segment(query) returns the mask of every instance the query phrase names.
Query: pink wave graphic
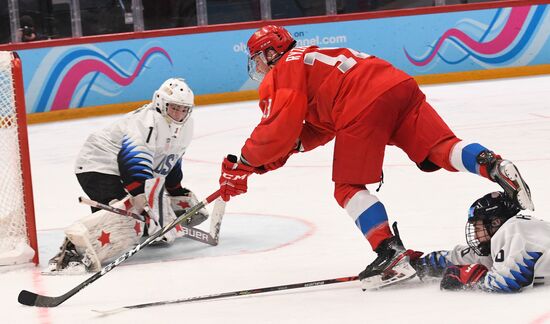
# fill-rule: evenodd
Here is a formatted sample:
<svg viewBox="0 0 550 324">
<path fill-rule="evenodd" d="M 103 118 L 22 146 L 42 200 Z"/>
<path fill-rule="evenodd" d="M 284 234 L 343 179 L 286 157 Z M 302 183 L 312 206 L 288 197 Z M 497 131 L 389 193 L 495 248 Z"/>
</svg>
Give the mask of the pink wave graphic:
<svg viewBox="0 0 550 324">
<path fill-rule="evenodd" d="M 59 87 L 50 109 L 52 111 L 66 109 L 70 106 L 70 102 L 78 84 L 83 77 L 89 73 L 96 72 L 102 73 L 113 81 L 122 86 L 126 86 L 132 83 L 138 75 L 146 61 L 152 54 L 159 52 L 165 55 L 172 64 L 172 61 L 168 53 L 163 48 L 157 47 L 152 47 L 144 53 L 138 64 L 131 75 L 127 77 L 120 76 L 117 72 L 113 71 L 108 65 L 100 61 L 93 59 L 86 59 L 79 62 L 72 67 L 66 74 Z"/>
<path fill-rule="evenodd" d="M 446 31 L 438 41 L 434 49 L 429 56 L 421 61 L 414 60 L 408 53 L 405 53 L 410 62 L 417 66 L 424 66 L 431 62 L 438 52 L 444 41 L 448 38 L 453 37 L 457 39 L 474 51 L 480 54 L 489 55 L 499 53 L 508 47 L 516 38 L 519 34 L 529 14 L 530 6 L 525 7 L 516 7 L 512 8 L 508 20 L 500 33 L 493 40 L 486 42 L 478 42 L 460 30 L 453 28 Z"/>
</svg>

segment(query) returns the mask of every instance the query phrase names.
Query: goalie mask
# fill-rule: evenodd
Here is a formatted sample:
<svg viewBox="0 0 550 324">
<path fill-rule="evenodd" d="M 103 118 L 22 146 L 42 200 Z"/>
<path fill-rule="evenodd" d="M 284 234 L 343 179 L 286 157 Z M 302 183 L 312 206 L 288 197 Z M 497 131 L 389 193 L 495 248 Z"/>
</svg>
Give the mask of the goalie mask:
<svg viewBox="0 0 550 324">
<path fill-rule="evenodd" d="M 249 53 L 248 62 L 248 72 L 251 79 L 261 82 L 264 77 L 284 54 L 295 46 L 296 42 L 291 35 L 285 28 L 273 25 L 269 25 L 263 27 L 255 32 L 250 38 L 247 43 Z"/>
<path fill-rule="evenodd" d="M 469 210 L 465 231 L 466 236 L 466 240 L 469 246 L 477 255 L 484 256 L 490 255 L 490 244 L 491 238 L 506 221 L 517 214 L 520 210 L 508 196 L 503 192 L 494 192 L 484 196 L 473 203 Z"/>
<path fill-rule="evenodd" d="M 192 91 L 183 79 L 177 78 L 170 78 L 164 82 L 158 90 L 154 92 L 152 103 L 155 109 L 161 113 L 169 123 L 174 123 L 181 126 L 187 121 L 191 114 L 194 104 L 194 95 Z"/>
</svg>

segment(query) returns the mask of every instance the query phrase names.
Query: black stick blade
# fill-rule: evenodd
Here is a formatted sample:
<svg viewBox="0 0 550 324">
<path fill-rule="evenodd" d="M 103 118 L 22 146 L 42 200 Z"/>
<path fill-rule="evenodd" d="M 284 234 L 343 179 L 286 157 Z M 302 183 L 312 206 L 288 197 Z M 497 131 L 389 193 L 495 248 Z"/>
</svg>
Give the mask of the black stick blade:
<svg viewBox="0 0 550 324">
<path fill-rule="evenodd" d="M 33 293 L 26 290 L 22 290 L 19 294 L 18 299 L 19 303 L 29 306 L 44 307 L 55 307 L 61 304 L 67 299 L 75 293 L 69 292 L 73 294 L 66 294 L 58 297 L 54 297 L 44 296 Z"/>
<path fill-rule="evenodd" d="M 19 303 L 24 305 L 31 306 L 35 306 L 36 300 L 38 296 L 37 294 L 30 292 L 26 290 L 23 290 L 19 293 L 18 298 Z"/>
</svg>

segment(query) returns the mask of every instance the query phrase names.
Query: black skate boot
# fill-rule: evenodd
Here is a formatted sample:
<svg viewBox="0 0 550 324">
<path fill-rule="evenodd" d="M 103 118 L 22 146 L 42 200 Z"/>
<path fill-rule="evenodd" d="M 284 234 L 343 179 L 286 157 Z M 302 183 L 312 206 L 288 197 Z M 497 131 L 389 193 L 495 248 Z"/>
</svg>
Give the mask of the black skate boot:
<svg viewBox="0 0 550 324">
<path fill-rule="evenodd" d="M 416 253 L 412 250 L 406 250 L 400 238 L 396 221 L 392 225 L 395 236 L 382 241 L 375 251 L 378 255 L 376 259 L 363 270 L 358 276 L 361 281 L 363 291 L 368 290 L 374 290 L 403 281 L 413 278 L 416 272 L 410 263 L 410 257 Z"/>
<path fill-rule="evenodd" d="M 77 251 L 73 243 L 66 238 L 65 238 L 60 250 L 54 257 L 49 260 L 47 272 L 49 274 L 83 274 L 87 272 L 89 267 L 91 263 L 90 259 L 85 256 L 80 255 Z"/>
<path fill-rule="evenodd" d="M 482 167 L 486 167 L 490 178 L 499 184 L 503 188 L 505 192 L 514 202 L 518 207 L 524 210 L 527 209 L 534 211 L 534 205 L 531 196 L 530 190 L 528 186 L 521 176 L 515 165 L 510 161 L 501 159 L 499 156 L 490 151 L 485 151 L 478 154 L 477 161 Z"/>
</svg>

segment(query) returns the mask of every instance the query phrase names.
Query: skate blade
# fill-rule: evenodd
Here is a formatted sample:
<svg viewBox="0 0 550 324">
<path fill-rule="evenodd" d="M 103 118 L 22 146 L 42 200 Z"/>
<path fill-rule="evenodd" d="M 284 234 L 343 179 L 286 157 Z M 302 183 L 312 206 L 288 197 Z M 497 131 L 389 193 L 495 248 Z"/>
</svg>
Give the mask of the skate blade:
<svg viewBox="0 0 550 324">
<path fill-rule="evenodd" d="M 378 290 L 386 287 L 407 281 L 415 277 L 416 273 L 409 274 L 403 273 L 398 273 L 389 278 L 382 278 L 382 276 L 376 276 L 365 279 L 362 280 L 362 290 L 365 291 L 369 290 L 370 291 Z"/>
<path fill-rule="evenodd" d="M 361 282 L 363 291 L 370 290 L 376 290 L 412 279 L 416 274 L 416 272 L 409 262 L 409 258 L 410 257 L 406 256 L 398 262 L 396 266 L 387 270 L 381 274 L 363 279 Z"/>
<path fill-rule="evenodd" d="M 516 167 L 511 163 L 509 163 L 504 166 L 503 170 L 502 170 L 507 178 L 510 179 L 517 188 L 516 199 L 521 208 L 525 210 L 525 209 L 529 210 L 534 211 L 534 205 L 531 198 L 530 192 Z"/>
</svg>

